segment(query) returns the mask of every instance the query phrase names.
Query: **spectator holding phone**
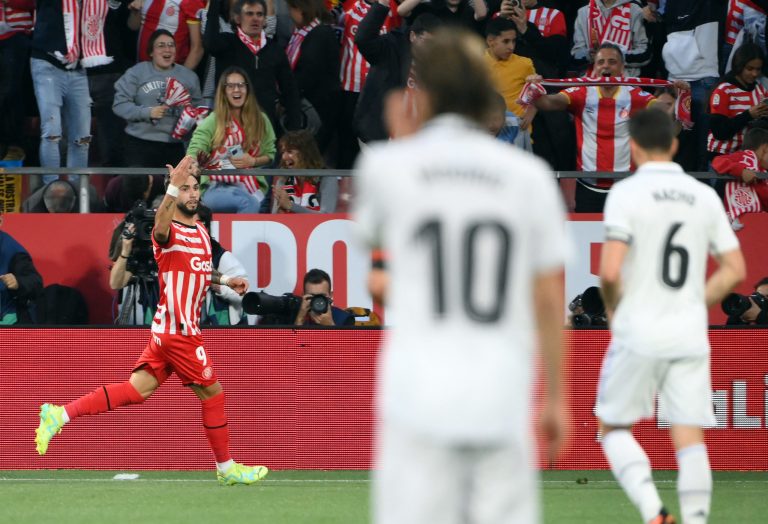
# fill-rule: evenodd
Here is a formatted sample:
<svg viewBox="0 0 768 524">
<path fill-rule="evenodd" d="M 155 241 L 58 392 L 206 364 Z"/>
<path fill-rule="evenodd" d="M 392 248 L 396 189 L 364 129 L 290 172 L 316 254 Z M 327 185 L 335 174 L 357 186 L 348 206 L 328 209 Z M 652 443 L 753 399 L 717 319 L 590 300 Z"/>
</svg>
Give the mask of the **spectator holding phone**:
<svg viewBox="0 0 768 524">
<path fill-rule="evenodd" d="M 745 130 L 750 121 L 762 118 L 768 118 L 768 107 L 765 103 L 768 92 L 757 80 L 761 75 L 764 62 L 764 54 L 757 44 L 746 43 L 735 51 L 731 69 L 713 91 L 710 98 L 710 124 L 707 145 L 710 160 L 719 155 L 728 154 L 738 150 L 742 145 Z"/>
<path fill-rule="evenodd" d="M 251 90 L 245 71 L 237 67 L 230 67 L 223 72 L 217 87 L 215 99 L 216 110 L 198 125 L 191 139 L 187 154 L 196 158 L 205 169 L 250 169 L 265 166 L 273 161 L 275 153 L 275 134 L 269 118 L 262 110 Z M 258 213 L 267 188 L 267 183 L 263 176 L 235 175 L 214 175 L 210 177 L 210 183 L 203 196 L 203 203 L 215 212 Z"/>
</svg>

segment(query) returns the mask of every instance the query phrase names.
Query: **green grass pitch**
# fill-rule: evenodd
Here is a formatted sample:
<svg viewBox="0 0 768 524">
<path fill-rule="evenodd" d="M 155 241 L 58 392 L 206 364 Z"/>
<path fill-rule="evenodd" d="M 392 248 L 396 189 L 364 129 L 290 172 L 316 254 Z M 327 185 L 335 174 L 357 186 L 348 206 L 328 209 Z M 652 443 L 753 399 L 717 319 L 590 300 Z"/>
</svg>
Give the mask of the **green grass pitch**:
<svg viewBox="0 0 768 524">
<path fill-rule="evenodd" d="M 201 523 L 340 524 L 369 523 L 369 473 L 365 471 L 276 471 L 256 486 L 219 487 L 212 472 L 121 472 L 65 470 L 37 470 L 33 471 L 0 471 L 0 523 L 27 524 L 47 523 L 70 524 L 140 523 L 145 524 Z M 541 474 L 545 524 L 594 524 L 639 523 L 639 517 L 608 471 L 548 471 Z M 712 515 L 711 524 L 755 524 L 768 522 L 768 473 L 716 472 Z M 678 514 L 673 471 L 654 473 L 662 498 L 669 509 Z M 138 480 L 112 480 L 116 473 L 139 473 Z"/>
</svg>

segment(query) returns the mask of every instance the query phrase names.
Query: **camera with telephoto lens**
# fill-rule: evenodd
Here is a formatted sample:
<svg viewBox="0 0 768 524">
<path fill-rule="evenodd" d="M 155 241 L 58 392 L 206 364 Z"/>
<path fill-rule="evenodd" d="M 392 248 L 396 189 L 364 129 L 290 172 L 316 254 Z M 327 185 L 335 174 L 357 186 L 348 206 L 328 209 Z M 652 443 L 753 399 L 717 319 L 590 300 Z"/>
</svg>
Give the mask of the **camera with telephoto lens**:
<svg viewBox="0 0 768 524">
<path fill-rule="evenodd" d="M 265 325 L 293 325 L 301 305 L 301 298 L 291 293 L 286 293 L 277 297 L 261 291 L 259 292 L 248 292 L 243 297 L 242 303 L 243 311 L 247 314 L 261 316 L 260 324 Z"/>
<path fill-rule="evenodd" d="M 248 292 L 243 297 L 242 306 L 245 313 L 252 315 L 258 315 L 262 317 L 260 324 L 285 325 L 292 325 L 299 312 L 303 298 L 290 293 L 276 296 L 262 292 Z M 310 311 L 316 314 L 322 314 L 328 311 L 331 301 L 326 295 L 317 294 L 310 297 Z"/>
<path fill-rule="evenodd" d="M 598 287 L 593 286 L 586 289 L 583 293 L 576 296 L 571 302 L 568 307 L 573 314 L 571 318 L 572 327 L 576 328 L 595 327 L 607 326 L 607 318 L 603 301 Z"/>
<path fill-rule="evenodd" d="M 157 277 L 157 267 L 153 251 L 151 238 L 155 217 L 155 211 L 148 208 L 146 203 L 142 200 L 137 200 L 125 216 L 125 226 L 121 235 L 127 239 L 134 239 L 131 253 L 126 262 L 126 269 L 140 278 L 149 279 Z M 128 228 L 129 223 L 134 225 L 134 231 L 130 232 Z"/>
<path fill-rule="evenodd" d="M 761 309 L 753 323 L 763 325 L 768 324 L 768 298 L 757 291 L 748 296 L 732 293 L 726 296 L 721 303 L 722 310 L 728 317 L 726 325 L 740 325 L 749 324 L 750 322 L 742 320 L 742 316 L 755 304 Z"/>
</svg>

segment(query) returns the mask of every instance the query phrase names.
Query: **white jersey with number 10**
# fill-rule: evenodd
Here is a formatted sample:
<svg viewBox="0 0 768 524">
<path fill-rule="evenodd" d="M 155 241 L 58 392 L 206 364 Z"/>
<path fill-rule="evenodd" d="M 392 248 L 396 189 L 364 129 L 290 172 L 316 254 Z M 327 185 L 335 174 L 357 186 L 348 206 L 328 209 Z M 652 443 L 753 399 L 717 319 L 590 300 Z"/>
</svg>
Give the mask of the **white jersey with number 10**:
<svg viewBox="0 0 768 524">
<path fill-rule="evenodd" d="M 460 117 L 449 115 L 434 119 L 414 137 L 372 147 L 363 154 L 358 166 L 360 176 L 355 219 L 367 241 L 386 250 L 391 281 L 387 306 L 387 323 L 392 326 L 381 363 L 379 405 L 383 419 L 425 434 L 457 441 L 491 441 L 526 433 L 529 423 L 528 399 L 531 381 L 531 357 L 535 348 L 532 284 L 536 274 L 556 271 L 563 266 L 565 249 L 563 206 L 551 172 L 541 160 L 498 141 Z"/>
</svg>

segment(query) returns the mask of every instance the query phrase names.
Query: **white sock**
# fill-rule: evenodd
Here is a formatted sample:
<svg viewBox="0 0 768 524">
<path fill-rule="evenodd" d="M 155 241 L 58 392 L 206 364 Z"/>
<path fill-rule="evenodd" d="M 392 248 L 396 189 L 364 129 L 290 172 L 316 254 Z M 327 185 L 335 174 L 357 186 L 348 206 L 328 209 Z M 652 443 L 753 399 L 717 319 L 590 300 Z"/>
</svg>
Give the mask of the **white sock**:
<svg viewBox="0 0 768 524">
<path fill-rule="evenodd" d="M 65 424 L 69 422 L 70 420 L 70 419 L 65 408 L 62 412 L 62 417 L 63 421 Z"/>
<path fill-rule="evenodd" d="M 604 453 L 610 465 L 614 476 L 630 499 L 640 512 L 644 522 L 648 522 L 658 515 L 662 507 L 662 503 L 652 479 L 650 463 L 647 455 L 628 430 L 613 430 L 602 438 L 602 445 Z"/>
<path fill-rule="evenodd" d="M 219 472 L 223 473 L 227 471 L 234 463 L 233 459 L 229 459 L 228 461 L 221 463 L 217 463 L 216 465 Z"/>
<path fill-rule="evenodd" d="M 705 444 L 698 444 L 683 448 L 677 451 L 678 474 L 677 487 L 682 519 L 685 524 L 706 524 L 708 519 L 713 484 L 709 461 Z"/>
</svg>

